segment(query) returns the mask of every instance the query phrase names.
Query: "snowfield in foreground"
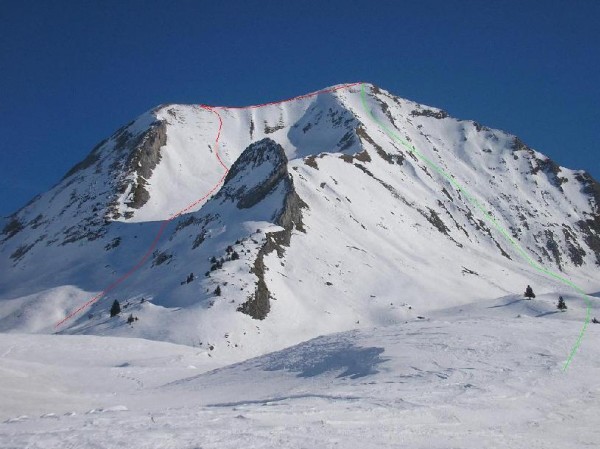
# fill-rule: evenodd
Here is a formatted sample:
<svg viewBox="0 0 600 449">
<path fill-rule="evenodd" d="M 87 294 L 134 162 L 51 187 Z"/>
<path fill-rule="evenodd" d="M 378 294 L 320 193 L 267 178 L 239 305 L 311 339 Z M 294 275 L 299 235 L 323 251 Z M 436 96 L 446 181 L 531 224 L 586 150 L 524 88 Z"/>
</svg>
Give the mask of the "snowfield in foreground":
<svg viewBox="0 0 600 449">
<path fill-rule="evenodd" d="M 585 307 L 574 298 L 564 294 L 570 309 L 564 313 L 556 312 L 554 295 L 529 301 L 510 296 L 437 312 L 430 316 L 387 327 L 358 330 L 319 337 L 290 348 L 225 367 L 194 347 L 138 339 L 89 336 L 0 334 L 0 448 L 257 448 L 261 447 L 310 448 L 329 447 L 352 448 L 410 447 L 415 448 L 595 448 L 600 438 L 600 325 L 590 324 L 578 354 L 566 372 L 562 369 L 582 324 Z M 591 316 L 600 314 L 594 302 Z"/>
</svg>

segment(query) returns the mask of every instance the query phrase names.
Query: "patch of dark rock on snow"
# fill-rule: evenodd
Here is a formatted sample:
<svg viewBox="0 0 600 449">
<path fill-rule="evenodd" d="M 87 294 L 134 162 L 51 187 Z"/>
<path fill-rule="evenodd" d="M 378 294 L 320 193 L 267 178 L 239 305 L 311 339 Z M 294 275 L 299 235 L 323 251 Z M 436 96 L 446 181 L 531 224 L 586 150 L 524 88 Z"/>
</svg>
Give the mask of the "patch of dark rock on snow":
<svg viewBox="0 0 600 449">
<path fill-rule="evenodd" d="M 8 240 L 9 239 L 15 235 L 23 229 L 24 229 L 23 225 L 16 217 L 12 217 L 10 221 L 7 223 L 3 229 L 1 234 L 6 236 L 4 240 Z"/>
<path fill-rule="evenodd" d="M 287 158 L 282 147 L 271 139 L 266 138 L 249 145 L 231 167 L 226 177 L 222 188 L 218 195 L 237 202 L 237 207 L 241 209 L 252 207 L 264 199 L 287 174 Z M 258 167 L 270 167 L 269 173 L 256 183 L 252 183 L 252 172 L 256 172 Z M 248 184 L 252 185 L 249 189 Z"/>
<path fill-rule="evenodd" d="M 133 197 L 126 205 L 135 209 L 139 209 L 149 200 L 150 196 L 145 187 L 154 169 L 158 164 L 161 158 L 160 150 L 166 143 L 166 122 L 160 121 L 154 123 L 147 132 L 141 135 L 137 142 L 135 149 L 130 155 L 128 166 L 138 174 L 136 184 L 132 186 Z"/>
<path fill-rule="evenodd" d="M 568 252 L 569 257 L 575 266 L 579 266 L 583 265 L 584 261 L 584 256 L 586 255 L 586 251 L 582 249 L 577 240 L 577 238 L 572 229 L 567 225 L 563 223 L 563 232 Z"/>
<path fill-rule="evenodd" d="M 266 138 L 247 147 L 231 168 L 217 197 L 222 196 L 237 203 L 237 208 L 249 208 L 259 203 L 278 187 L 283 186 L 284 195 L 281 209 L 273 216 L 273 222 L 282 227 L 282 231 L 266 233 L 266 241 L 258 253 L 251 272 L 257 276 L 256 291 L 237 310 L 259 320 L 265 319 L 270 310 L 270 300 L 271 296 L 264 279 L 265 268 L 263 260 L 264 256 L 276 250 L 279 257 L 283 257 L 284 247 L 289 246 L 293 229 L 304 232 L 301 209 L 308 207 L 295 191 L 292 179 L 288 172 L 287 165 L 288 160 L 282 147 L 271 139 Z M 263 171 L 265 167 L 269 170 L 258 180 L 253 179 L 253 174 Z"/>
<path fill-rule="evenodd" d="M 448 113 L 442 110 L 420 109 L 415 109 L 411 111 L 411 116 L 415 117 L 419 116 L 432 117 L 430 118 L 441 119 L 446 118 L 448 117 Z"/>
<path fill-rule="evenodd" d="M 109 167 L 109 176 L 115 178 L 115 194 L 112 200 L 107 206 L 105 216 L 106 221 L 116 220 L 121 217 L 118 207 L 118 200 L 125 192 L 130 191 L 130 199 L 125 203 L 129 208 L 140 209 L 151 197 L 146 189 L 147 181 L 161 159 L 160 149 L 166 144 L 167 134 L 167 123 L 163 121 L 155 121 L 148 129 L 139 134 L 133 134 L 128 130 L 132 123 L 118 130 L 111 138 L 115 141 L 114 153 L 117 157 Z M 129 218 L 133 217 L 133 212 L 128 211 L 123 214 L 124 218 Z"/>
<path fill-rule="evenodd" d="M 401 154 L 395 155 L 391 155 L 383 150 L 383 148 L 374 141 L 367 133 L 364 127 L 360 126 L 356 128 L 356 133 L 360 139 L 366 141 L 372 145 L 375 149 L 377 153 L 380 157 L 386 161 L 391 164 L 396 163 L 399 165 L 403 165 L 404 158 L 403 153 L 399 152 Z M 357 159 L 363 161 L 363 160 L 357 157 Z"/>
<path fill-rule="evenodd" d="M 304 158 L 304 163 L 309 166 L 317 170 L 319 169 L 317 164 L 316 159 L 317 156 L 313 155 L 311 155 Z"/>
</svg>

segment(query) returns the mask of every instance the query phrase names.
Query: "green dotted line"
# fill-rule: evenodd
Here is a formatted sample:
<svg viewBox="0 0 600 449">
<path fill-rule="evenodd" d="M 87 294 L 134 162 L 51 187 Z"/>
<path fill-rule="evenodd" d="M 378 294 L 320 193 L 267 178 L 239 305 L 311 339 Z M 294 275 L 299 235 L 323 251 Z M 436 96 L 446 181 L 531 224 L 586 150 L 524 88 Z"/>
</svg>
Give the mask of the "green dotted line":
<svg viewBox="0 0 600 449">
<path fill-rule="evenodd" d="M 368 108 L 365 99 L 365 85 L 361 84 L 361 99 L 363 108 L 375 123 L 391 138 L 398 142 L 433 170 L 439 174 L 444 178 L 474 206 L 481 211 L 485 219 L 504 237 L 531 266 L 545 275 L 555 279 L 572 288 L 584 298 L 587 308 L 585 322 L 573 347 L 563 367 L 563 371 L 566 371 L 581 344 L 585 332 L 590 321 L 591 307 L 591 303 L 587 294 L 579 287 L 569 280 L 547 269 L 531 258 L 531 257 L 509 233 L 506 229 L 501 226 L 498 222 L 482 205 L 479 201 L 475 198 L 461 185 L 450 175 L 424 155 L 413 146 L 400 137 L 384 123 L 378 120 Z"/>
</svg>

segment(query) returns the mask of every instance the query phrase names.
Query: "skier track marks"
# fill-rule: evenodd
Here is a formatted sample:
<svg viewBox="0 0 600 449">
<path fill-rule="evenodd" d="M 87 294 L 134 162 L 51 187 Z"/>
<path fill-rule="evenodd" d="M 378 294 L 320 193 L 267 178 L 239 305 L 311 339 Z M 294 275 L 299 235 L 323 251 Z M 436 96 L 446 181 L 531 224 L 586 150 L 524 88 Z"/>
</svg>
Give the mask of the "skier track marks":
<svg viewBox="0 0 600 449">
<path fill-rule="evenodd" d="M 144 265 L 156 247 L 166 228 L 171 221 L 179 217 L 210 196 L 217 191 L 226 178 L 229 168 L 225 165 L 220 156 L 218 151 L 223 123 L 222 118 L 217 109 L 252 109 L 265 106 L 281 104 L 315 96 L 324 93 L 328 93 L 354 86 L 360 85 L 363 83 L 355 82 L 317 91 L 307 94 L 290 98 L 283 100 L 260 104 L 247 106 L 220 106 L 198 105 L 202 108 L 216 115 L 218 119 L 219 124 L 215 141 L 215 152 L 218 162 L 226 170 L 217 183 L 203 196 L 163 221 L 149 248 L 136 264 L 123 275 L 95 296 L 74 310 L 70 312 L 61 320 L 55 326 L 55 330 L 63 324 L 102 298 L 117 287 L 131 276 L 140 268 Z"/>
<path fill-rule="evenodd" d="M 547 269 L 531 258 L 531 257 L 500 223 L 494 218 L 488 210 L 448 173 L 424 155 L 412 145 L 400 137 L 386 125 L 375 117 L 371 110 L 368 108 L 365 99 L 365 84 L 361 83 L 361 102 L 364 110 L 373 121 L 391 138 L 399 143 L 414 155 L 444 178 L 473 205 L 482 212 L 483 217 L 504 237 L 531 266 L 543 274 L 560 282 L 570 287 L 584 298 L 586 305 L 586 316 L 585 321 L 563 367 L 563 371 L 567 370 L 573 358 L 581 344 L 583 337 L 590 321 L 591 307 L 591 302 L 588 295 L 579 287 L 571 281 Z"/>
</svg>

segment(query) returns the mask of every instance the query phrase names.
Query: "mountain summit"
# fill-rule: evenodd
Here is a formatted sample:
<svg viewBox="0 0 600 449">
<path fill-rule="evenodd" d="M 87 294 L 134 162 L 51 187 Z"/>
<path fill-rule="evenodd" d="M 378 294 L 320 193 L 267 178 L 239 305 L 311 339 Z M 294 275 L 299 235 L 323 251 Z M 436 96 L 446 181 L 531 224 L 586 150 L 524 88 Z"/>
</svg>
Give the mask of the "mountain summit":
<svg viewBox="0 0 600 449">
<path fill-rule="evenodd" d="M 462 305 L 478 298 L 506 295 L 532 283 L 541 292 L 557 289 L 557 281 L 532 267 L 528 259 L 587 288 L 598 288 L 597 272 L 600 261 L 600 186 L 588 173 L 561 167 L 513 135 L 471 121 L 453 119 L 445 111 L 404 100 L 374 85 L 341 85 L 284 102 L 244 108 L 168 104 L 150 110 L 100 143 L 57 184 L 5 220 L 0 236 L 0 331 L 84 333 L 141 337 L 198 346 L 212 356 L 240 359 L 290 345 L 324 333 L 399 322 L 437 309 Z M 56 328 L 56 324 L 96 295 L 98 299 Z M 121 317 L 110 318 L 109 308 L 116 299 L 122 305 Z M 412 151 L 411 146 L 441 170 L 435 170 Z M 128 314 L 139 319 L 126 323 Z"/>
</svg>

